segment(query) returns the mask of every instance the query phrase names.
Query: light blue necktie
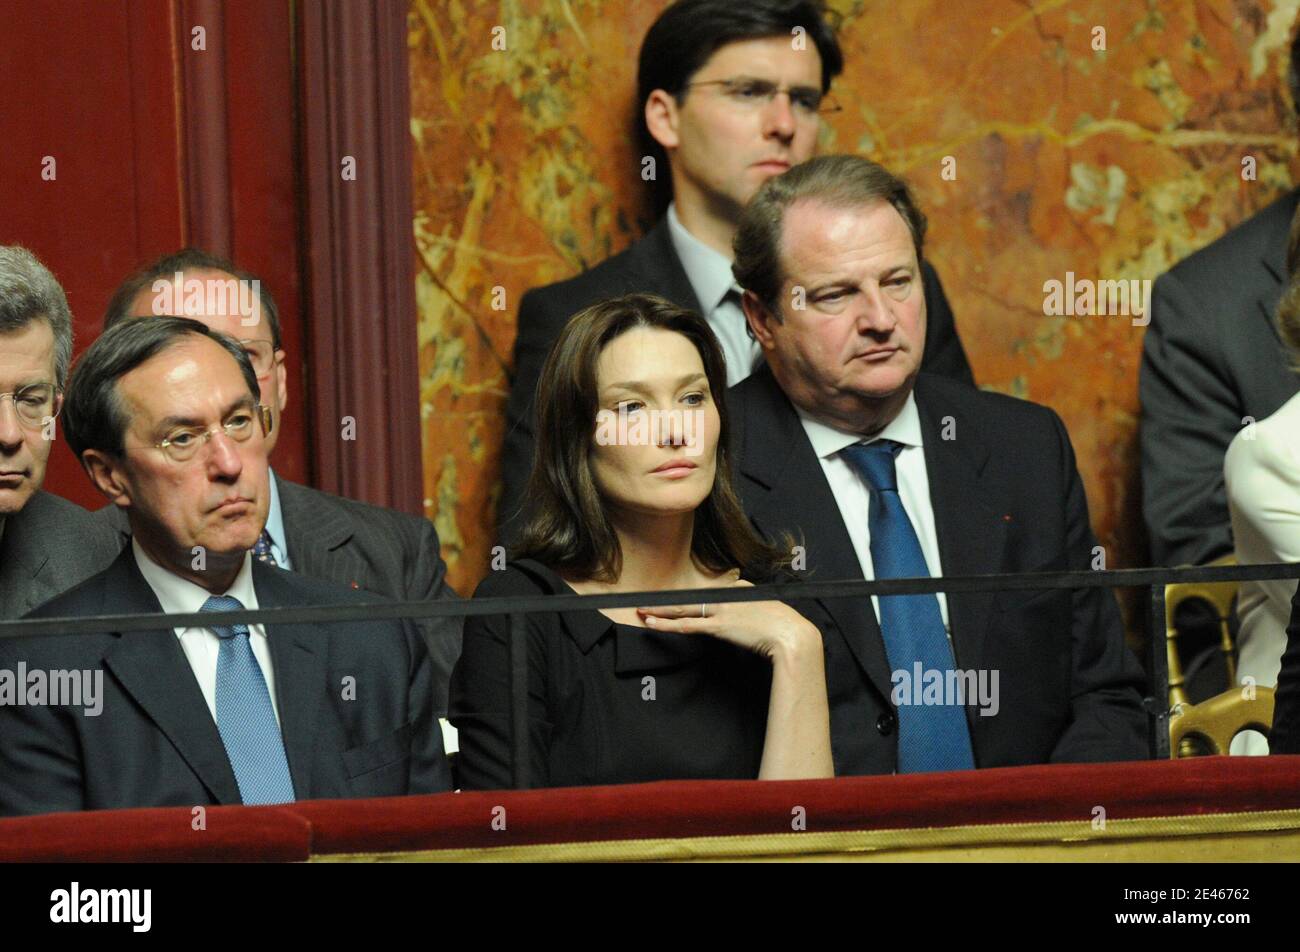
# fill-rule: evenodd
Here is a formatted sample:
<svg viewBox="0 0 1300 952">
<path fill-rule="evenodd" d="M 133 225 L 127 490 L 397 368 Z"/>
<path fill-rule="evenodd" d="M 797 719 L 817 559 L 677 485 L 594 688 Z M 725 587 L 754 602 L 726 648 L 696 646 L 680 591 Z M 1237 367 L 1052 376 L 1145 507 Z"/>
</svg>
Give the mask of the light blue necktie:
<svg viewBox="0 0 1300 952">
<path fill-rule="evenodd" d="M 296 800 L 281 733 L 275 715 L 265 677 L 253 653 L 247 625 L 237 624 L 232 626 L 211 626 L 211 630 L 221 639 L 217 666 L 216 685 L 217 726 L 238 784 L 242 802 L 247 805 L 283 803 Z M 201 608 L 201 612 L 235 611 L 245 608 L 238 599 L 228 596 L 210 596 Z"/>
<path fill-rule="evenodd" d="M 902 445 L 892 440 L 879 440 L 870 444 L 846 447 L 841 454 L 864 479 L 870 489 L 869 522 L 871 552 L 876 579 L 931 577 L 919 541 L 898 493 L 895 459 Z M 949 679 L 948 672 L 956 667 L 936 594 L 879 597 L 880 622 L 891 672 L 906 671 L 910 680 L 915 678 L 915 662 L 920 662 L 923 672 L 939 672 L 945 685 L 962 681 Z M 899 773 L 960 770 L 974 768 L 972 748 L 964 705 L 955 703 L 925 704 L 898 704 L 899 746 L 898 759 Z"/>
</svg>

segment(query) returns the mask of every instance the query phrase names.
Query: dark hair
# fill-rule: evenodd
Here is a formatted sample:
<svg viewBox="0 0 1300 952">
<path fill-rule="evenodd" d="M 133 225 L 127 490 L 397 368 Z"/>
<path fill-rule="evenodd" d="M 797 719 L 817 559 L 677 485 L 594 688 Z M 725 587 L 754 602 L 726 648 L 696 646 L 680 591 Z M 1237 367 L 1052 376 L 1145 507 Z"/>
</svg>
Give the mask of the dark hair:
<svg viewBox="0 0 1300 952">
<path fill-rule="evenodd" d="M 265 283 L 252 273 L 239 268 L 230 261 L 197 248 L 187 247 L 174 253 L 166 255 L 147 265 L 130 276 L 116 289 L 107 306 L 103 323 L 105 330 L 135 316 L 130 313 L 131 305 L 137 295 L 158 280 L 171 280 L 176 273 L 204 270 L 223 272 L 240 281 L 257 283 L 262 312 L 270 329 L 273 346 L 278 350 L 282 345 L 280 322 L 275 301 Z"/>
<path fill-rule="evenodd" d="M 571 317 L 549 354 L 540 377 L 535 401 L 537 449 L 527 491 L 531 509 L 511 558 L 533 558 L 553 569 L 611 582 L 622 572 L 622 552 L 589 463 L 598 413 L 597 364 L 603 349 L 614 339 L 635 328 L 660 328 L 687 336 L 700 355 L 720 420 L 714 482 L 710 493 L 695 512 L 692 552 L 700 564 L 719 572 L 740 566 L 743 572 L 764 579 L 778 575 L 792 555 L 762 540 L 746 517 L 733 488 L 726 402 L 726 370 L 723 352 L 707 322 L 695 312 L 650 294 L 632 294 L 590 306 Z"/>
<path fill-rule="evenodd" d="M 815 200 L 836 208 L 857 208 L 879 201 L 886 201 L 897 210 L 910 231 L 919 263 L 922 253 L 927 222 L 905 182 L 872 160 L 850 155 L 830 155 L 811 159 L 764 183 L 744 210 L 734 240 L 733 274 L 741 287 L 754 293 L 780 321 L 781 312 L 778 299 L 786 279 L 781 253 L 784 215 L 794 203 L 801 200 Z"/>
<path fill-rule="evenodd" d="M 1293 370 L 1300 373 L 1300 207 L 1298 207 L 1291 221 L 1287 254 L 1287 278 L 1276 311 L 1276 321 L 1280 337 L 1287 349 L 1290 363 Z"/>
<path fill-rule="evenodd" d="M 779 36 L 791 37 L 795 27 L 802 27 L 821 57 L 823 94 L 829 89 L 832 81 L 843 69 L 843 56 L 835 34 L 835 26 L 823 0 L 679 0 L 666 8 L 647 31 L 639 53 L 636 124 L 645 154 L 653 155 L 657 165 L 666 166 L 666 154 L 649 132 L 643 115 L 646 102 L 653 90 L 662 89 L 681 103 L 687 98 L 687 83 L 720 47 L 736 42 Z M 657 204 L 666 205 L 671 195 L 671 178 L 666 175 L 655 175 Z"/>
<path fill-rule="evenodd" d="M 27 248 L 16 246 L 0 246 L 0 332 L 20 331 L 34 321 L 43 320 L 50 325 L 54 338 L 55 384 L 61 391 L 66 386 L 73 349 L 73 324 L 65 293 L 53 274 Z"/>
<path fill-rule="evenodd" d="M 209 328 L 201 322 L 187 318 L 163 316 L 146 320 L 129 320 L 108 329 L 81 355 L 73 369 L 63 409 L 64 432 L 70 448 L 79 459 L 87 448 L 121 457 L 124 447 L 123 437 L 131 422 L 117 390 L 118 379 L 188 336 L 207 337 L 220 345 L 236 360 L 254 401 L 258 399 L 259 385 L 248 354 L 233 338 Z"/>
</svg>

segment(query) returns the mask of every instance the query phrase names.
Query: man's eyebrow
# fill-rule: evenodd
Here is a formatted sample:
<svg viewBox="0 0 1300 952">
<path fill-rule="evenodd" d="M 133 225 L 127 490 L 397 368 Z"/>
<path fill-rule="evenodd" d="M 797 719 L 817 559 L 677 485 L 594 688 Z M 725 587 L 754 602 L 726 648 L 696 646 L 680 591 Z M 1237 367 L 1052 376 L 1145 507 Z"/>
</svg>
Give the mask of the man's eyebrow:
<svg viewBox="0 0 1300 952">
<path fill-rule="evenodd" d="M 624 390 L 641 393 L 648 393 L 647 385 L 643 382 L 637 381 L 626 381 L 611 384 L 606 387 L 605 391 Z M 707 380 L 707 375 L 701 371 L 683 375 L 674 382 L 674 390 L 701 379 Z"/>
<path fill-rule="evenodd" d="M 160 421 L 157 425 L 157 430 L 168 430 L 178 427 L 200 427 L 204 425 L 204 421 L 194 417 L 188 417 L 181 415 L 171 415 Z M 222 413 L 220 419 L 224 420 L 237 410 L 241 409 L 251 409 L 255 404 L 253 398 L 249 395 L 244 395 L 227 406 Z"/>
</svg>

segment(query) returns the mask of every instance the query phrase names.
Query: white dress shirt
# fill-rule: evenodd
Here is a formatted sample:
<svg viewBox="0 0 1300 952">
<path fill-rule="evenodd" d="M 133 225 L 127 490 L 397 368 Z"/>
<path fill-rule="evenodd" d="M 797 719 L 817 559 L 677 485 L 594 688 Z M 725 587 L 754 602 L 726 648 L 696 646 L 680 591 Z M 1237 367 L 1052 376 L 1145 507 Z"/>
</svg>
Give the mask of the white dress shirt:
<svg viewBox="0 0 1300 952">
<path fill-rule="evenodd" d="M 132 546 L 137 565 L 166 613 L 197 613 L 212 593 L 160 566 L 149 557 L 133 537 Z M 216 686 L 217 664 L 221 640 L 209 627 L 173 628 L 215 721 L 216 717 Z M 264 676 L 278 725 L 279 719 L 273 668 L 268 639 L 262 625 L 249 625 L 251 647 Z M 243 564 L 234 582 L 224 594 L 238 599 L 246 609 L 257 609 L 259 605 L 252 578 L 252 553 L 246 553 Z"/>
<path fill-rule="evenodd" d="M 862 434 L 843 431 L 814 419 L 799 408 L 795 408 L 823 469 L 859 561 L 864 579 L 875 579 L 870 544 L 869 515 L 870 491 L 866 482 L 840 453 L 846 447 L 860 443 L 866 445 L 881 439 L 893 440 L 903 445 L 896 458 L 896 472 L 900 498 L 918 539 L 931 577 L 937 578 L 943 575 L 925 460 L 919 415 L 913 393 L 908 398 L 899 414 L 875 436 L 865 439 Z M 944 627 L 951 637 L 945 593 L 939 592 L 937 596 Z M 878 595 L 871 598 L 878 623 L 880 618 Z"/>
<path fill-rule="evenodd" d="M 670 204 L 667 214 L 670 238 L 703 311 L 703 315 L 720 342 L 725 356 L 727 368 L 727 383 L 729 387 L 749 377 L 762 354 L 761 346 L 749 334 L 746 320 L 739 302 L 740 288 L 735 282 L 730 259 L 702 242 L 684 227 L 677 216 L 674 205 Z M 736 298 L 727 298 L 728 291 L 736 291 Z"/>
<path fill-rule="evenodd" d="M 1237 434 L 1225 455 L 1224 474 L 1236 557 L 1239 565 L 1300 561 L 1300 395 L 1294 396 L 1272 415 Z M 1293 579 L 1242 582 L 1239 587 L 1238 678 L 1253 677 L 1257 686 L 1275 687 L 1287 641 L 1286 631 L 1298 582 Z M 1268 754 L 1265 736 L 1250 730 L 1236 736 L 1229 751 L 1234 754 Z"/>
</svg>

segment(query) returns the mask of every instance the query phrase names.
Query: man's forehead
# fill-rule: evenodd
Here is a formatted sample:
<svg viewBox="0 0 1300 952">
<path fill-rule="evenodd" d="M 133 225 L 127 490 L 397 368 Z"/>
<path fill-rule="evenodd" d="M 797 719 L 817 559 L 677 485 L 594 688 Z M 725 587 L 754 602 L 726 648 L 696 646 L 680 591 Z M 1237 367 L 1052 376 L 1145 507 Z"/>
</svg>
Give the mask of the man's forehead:
<svg viewBox="0 0 1300 952">
<path fill-rule="evenodd" d="M 795 49 L 787 34 L 738 40 L 726 43 L 716 49 L 691 79 L 696 79 L 699 73 L 707 70 L 711 73 L 716 69 L 757 79 L 789 79 L 820 87 L 822 79 L 821 57 L 815 45 L 809 44 L 802 49 Z"/>
<path fill-rule="evenodd" d="M 191 336 L 154 355 L 122 376 L 119 389 L 138 416 L 146 419 L 157 419 L 180 412 L 188 412 L 210 402 L 223 405 L 248 394 L 248 385 L 234 356 L 210 338 Z"/>
<path fill-rule="evenodd" d="M 902 217 L 892 205 L 883 199 L 847 206 L 835 205 L 816 199 L 802 199 L 791 204 L 783 217 L 781 236 L 781 253 L 784 260 L 815 264 L 837 258 L 844 254 L 864 253 L 905 255 L 915 249 L 911 233 Z"/>
</svg>

